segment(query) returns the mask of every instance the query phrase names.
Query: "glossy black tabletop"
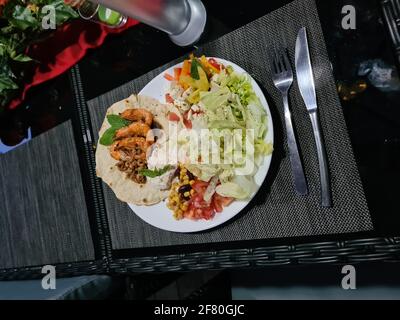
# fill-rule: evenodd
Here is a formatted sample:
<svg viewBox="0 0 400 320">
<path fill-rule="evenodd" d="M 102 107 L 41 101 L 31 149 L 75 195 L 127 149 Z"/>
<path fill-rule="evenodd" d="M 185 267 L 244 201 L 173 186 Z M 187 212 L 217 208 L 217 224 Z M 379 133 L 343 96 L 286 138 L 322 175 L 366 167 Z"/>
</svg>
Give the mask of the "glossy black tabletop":
<svg viewBox="0 0 400 320">
<path fill-rule="evenodd" d="M 391 41 L 383 19 L 380 1 L 374 0 L 316 0 L 325 38 L 355 155 L 375 227 L 374 236 L 400 236 L 400 82 Z M 174 45 L 164 33 L 142 24 L 132 28 L 119 35 L 109 37 L 101 48 L 90 51 L 79 64 L 85 93 L 85 99 L 89 100 L 129 81 L 161 65 L 190 52 L 194 47 L 181 48 Z M 56 126 L 71 117 L 71 106 L 73 106 L 73 95 L 67 73 L 33 89 L 24 104 L 14 111 L 3 111 L 0 116 L 0 154 L 19 144 L 30 135 L 34 137 Z M 289 2 L 281 0 L 259 1 L 202 0 L 207 8 L 209 19 L 207 32 L 200 42 L 207 42 L 217 38 Z M 342 8 L 346 5 L 353 5 L 356 10 L 356 30 L 344 30 L 342 26 Z"/>
</svg>

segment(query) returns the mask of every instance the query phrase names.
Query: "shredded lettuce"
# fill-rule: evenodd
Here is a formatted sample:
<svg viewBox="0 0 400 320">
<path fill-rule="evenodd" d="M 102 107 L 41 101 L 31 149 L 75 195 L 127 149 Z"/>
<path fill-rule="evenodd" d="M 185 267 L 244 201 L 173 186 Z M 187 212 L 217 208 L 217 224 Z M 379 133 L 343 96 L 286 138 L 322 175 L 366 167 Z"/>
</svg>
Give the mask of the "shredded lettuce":
<svg viewBox="0 0 400 320">
<path fill-rule="evenodd" d="M 238 199 L 245 199 L 250 197 L 256 189 L 256 185 L 254 181 L 254 176 L 263 158 L 272 152 L 272 144 L 265 143 L 265 137 L 268 131 L 267 124 L 267 115 L 259 99 L 255 93 L 249 77 L 246 75 L 240 75 L 228 68 L 219 74 L 214 76 L 211 81 L 211 92 L 200 92 L 200 105 L 205 111 L 208 128 L 219 131 L 228 130 L 243 129 L 244 135 L 238 139 L 242 139 L 241 143 L 245 146 L 246 138 L 246 129 L 254 129 L 254 139 L 253 143 L 250 147 L 254 152 L 254 158 L 250 159 L 245 149 L 242 161 L 227 165 L 215 165 L 193 164 L 189 165 L 188 169 L 192 172 L 200 179 L 204 181 L 215 181 L 215 177 L 218 177 L 221 184 L 216 187 L 215 191 L 222 196 Z M 245 167 L 245 162 L 254 164 L 254 170 L 248 173 Z M 221 139 L 221 135 L 213 139 Z"/>
<path fill-rule="evenodd" d="M 219 173 L 220 169 L 215 165 L 195 164 L 188 164 L 186 166 L 188 170 L 201 180 L 204 181 L 208 182 L 215 176 Z"/>
<path fill-rule="evenodd" d="M 222 86 L 227 86 L 232 93 L 237 94 L 239 98 L 242 105 L 247 106 L 253 102 L 260 104 L 259 99 L 254 91 L 248 75 L 244 74 L 240 75 L 232 71 L 230 74 L 225 73 L 221 74 L 219 80 Z"/>
<path fill-rule="evenodd" d="M 216 193 L 224 197 L 231 197 L 237 199 L 245 199 L 249 197 L 249 195 L 247 191 L 243 188 L 237 184 L 232 182 L 225 182 L 216 187 Z"/>
<path fill-rule="evenodd" d="M 257 190 L 257 186 L 255 182 L 253 177 L 249 176 L 235 176 L 233 180 L 228 182 L 224 182 L 217 186 L 215 191 L 220 195 L 226 197 L 231 197 L 236 199 L 243 200 L 248 198 Z"/>
<path fill-rule="evenodd" d="M 201 92 L 200 95 L 200 99 L 202 103 L 207 110 L 213 111 L 217 110 L 219 106 L 224 105 L 228 102 L 228 100 L 231 95 L 229 88 L 225 87 L 213 92 Z"/>
</svg>

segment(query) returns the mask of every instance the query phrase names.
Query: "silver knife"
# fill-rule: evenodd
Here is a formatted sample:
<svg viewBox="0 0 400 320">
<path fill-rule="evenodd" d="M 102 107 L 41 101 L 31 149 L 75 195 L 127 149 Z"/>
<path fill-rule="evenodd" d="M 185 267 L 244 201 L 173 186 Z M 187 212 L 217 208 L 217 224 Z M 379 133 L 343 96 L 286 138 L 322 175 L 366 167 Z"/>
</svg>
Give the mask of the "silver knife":
<svg viewBox="0 0 400 320">
<path fill-rule="evenodd" d="M 306 27 L 303 27 L 299 32 L 297 38 L 296 45 L 295 60 L 298 85 L 303 99 L 311 119 L 317 150 L 320 172 L 321 194 L 321 202 L 323 207 L 331 207 L 332 205 L 329 177 L 328 163 L 321 130 L 318 114 L 318 107 L 316 95 L 315 85 L 312 67 L 309 50 Z"/>
</svg>

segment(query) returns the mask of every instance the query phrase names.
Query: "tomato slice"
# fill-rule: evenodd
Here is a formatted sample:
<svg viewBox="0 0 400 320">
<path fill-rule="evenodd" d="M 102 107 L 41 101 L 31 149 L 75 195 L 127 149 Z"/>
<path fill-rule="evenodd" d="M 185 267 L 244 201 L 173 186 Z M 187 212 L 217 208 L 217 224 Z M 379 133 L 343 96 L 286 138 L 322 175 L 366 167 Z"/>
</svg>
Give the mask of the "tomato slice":
<svg viewBox="0 0 400 320">
<path fill-rule="evenodd" d="M 224 197 L 216 193 L 215 192 L 214 197 L 223 207 L 226 207 L 230 205 L 234 200 L 233 198 L 228 197 Z"/>
<path fill-rule="evenodd" d="M 184 113 L 183 118 L 183 122 L 186 128 L 188 129 L 192 129 L 192 121 L 188 119 L 188 115 L 189 111 L 188 111 Z"/>
<path fill-rule="evenodd" d="M 195 209 L 195 218 L 198 220 L 202 219 L 203 215 L 203 210 L 201 209 Z"/>
<path fill-rule="evenodd" d="M 218 212 L 222 212 L 224 207 L 226 207 L 230 205 L 233 202 L 234 198 L 224 197 L 216 193 L 213 196 L 212 202 L 214 209 Z"/>
<path fill-rule="evenodd" d="M 189 207 L 188 211 L 184 214 L 186 218 L 195 220 L 199 220 L 203 219 L 208 220 L 212 219 L 216 213 L 222 212 L 224 207 L 225 207 L 232 203 L 233 198 L 224 197 L 216 193 L 213 196 L 211 202 L 206 202 L 203 197 L 209 183 L 201 180 L 196 180 L 194 184 L 192 185 L 192 189 L 195 190 L 195 194 L 191 198 L 189 201 Z"/>
<path fill-rule="evenodd" d="M 190 219 L 194 220 L 195 218 L 195 213 L 194 208 L 190 208 L 189 210 L 184 213 L 184 217 Z"/>
<path fill-rule="evenodd" d="M 218 63 L 214 58 L 210 58 L 208 61 L 210 65 L 217 69 L 217 70 L 221 71 L 222 67 L 221 64 Z"/>
<path fill-rule="evenodd" d="M 196 180 L 192 187 L 196 192 L 202 196 L 207 188 L 209 183 L 204 181 L 198 180 Z"/>
<path fill-rule="evenodd" d="M 174 100 L 168 92 L 165 96 L 166 102 L 169 103 L 174 103 Z"/>
<path fill-rule="evenodd" d="M 194 194 L 196 195 L 192 196 L 192 207 L 196 209 L 200 209 L 205 208 L 209 206 L 209 204 L 205 202 L 202 195 L 200 194 Z"/>
<path fill-rule="evenodd" d="M 165 73 L 164 76 L 165 79 L 169 81 L 174 81 L 175 78 L 169 74 L 167 73 Z"/>
<path fill-rule="evenodd" d="M 174 112 L 170 112 L 169 115 L 169 121 L 178 122 L 180 121 L 180 117 L 175 113 Z"/>
<path fill-rule="evenodd" d="M 210 220 L 215 214 L 215 212 L 213 208 L 211 207 L 201 208 L 197 208 L 191 207 L 185 215 L 186 218 L 189 218 L 193 220 L 202 220 L 200 219 Z"/>
<path fill-rule="evenodd" d="M 186 128 L 188 129 L 192 129 L 192 124 L 191 120 L 184 119 L 183 122 Z"/>
<path fill-rule="evenodd" d="M 215 211 L 219 213 L 223 211 L 223 207 L 221 203 L 217 197 L 213 196 L 212 201 L 212 205 L 215 210 Z"/>
</svg>

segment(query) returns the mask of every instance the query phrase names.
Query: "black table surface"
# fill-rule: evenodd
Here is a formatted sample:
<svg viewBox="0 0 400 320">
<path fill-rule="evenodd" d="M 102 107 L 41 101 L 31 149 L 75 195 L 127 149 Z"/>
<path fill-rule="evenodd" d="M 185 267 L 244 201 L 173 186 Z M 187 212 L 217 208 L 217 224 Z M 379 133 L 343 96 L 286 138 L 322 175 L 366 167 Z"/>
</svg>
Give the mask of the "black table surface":
<svg viewBox="0 0 400 320">
<path fill-rule="evenodd" d="M 354 151 L 373 220 L 375 230 L 371 236 L 387 237 L 400 235 L 400 187 L 400 83 L 390 36 L 384 23 L 380 1 L 374 0 L 316 0 L 325 38 Z M 167 35 L 148 26 L 141 24 L 119 35 L 110 36 L 102 47 L 90 51 L 79 64 L 84 87 L 86 101 L 96 97 L 174 59 L 191 52 L 193 47 L 181 48 L 174 45 L 169 39 Z M 73 102 L 73 94 L 68 75 L 65 74 L 31 90 L 25 103 L 15 111 L 3 111 L 0 116 L 0 153 L 10 146 L 15 146 L 28 136 L 28 128 L 34 137 L 70 119 Z M 201 41 L 206 42 L 217 38 L 272 11 L 288 2 L 282 0 L 233 2 L 229 0 L 203 0 L 209 14 L 209 24 L 207 34 Z M 355 30 L 344 30 L 342 26 L 342 8 L 346 5 L 353 5 L 356 10 L 357 25 Z"/>
</svg>

